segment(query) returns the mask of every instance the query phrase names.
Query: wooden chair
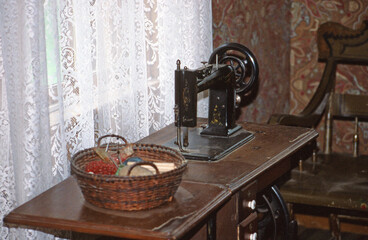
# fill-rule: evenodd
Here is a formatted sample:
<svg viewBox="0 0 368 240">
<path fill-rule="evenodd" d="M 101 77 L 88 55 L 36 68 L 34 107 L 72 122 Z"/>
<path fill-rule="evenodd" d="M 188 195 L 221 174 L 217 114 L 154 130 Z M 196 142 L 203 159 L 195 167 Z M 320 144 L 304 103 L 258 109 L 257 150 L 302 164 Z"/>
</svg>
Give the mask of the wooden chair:
<svg viewBox="0 0 368 240">
<path fill-rule="evenodd" d="M 317 153 L 291 172 L 291 179 L 280 187 L 281 193 L 286 201 L 296 208 L 303 210 L 311 211 L 328 216 L 330 221 L 330 228 L 335 239 L 341 239 L 339 222 L 343 219 L 356 220 L 368 226 L 368 174 L 368 156 L 360 156 L 358 151 L 359 121 L 366 121 L 368 117 L 368 96 L 364 95 L 341 94 L 335 91 L 335 85 L 336 69 L 338 64 L 368 65 L 368 21 L 365 21 L 359 30 L 349 29 L 337 23 L 329 22 L 321 25 L 318 30 L 317 37 L 319 60 L 325 63 L 325 69 L 320 83 L 313 97 L 303 111 L 299 115 L 276 114 L 269 119 L 269 124 L 277 124 L 306 127 L 316 127 L 325 115 L 325 131 L 323 152 Z M 333 152 L 331 148 L 332 144 L 333 119 L 354 121 L 355 129 L 352 155 Z"/>
</svg>

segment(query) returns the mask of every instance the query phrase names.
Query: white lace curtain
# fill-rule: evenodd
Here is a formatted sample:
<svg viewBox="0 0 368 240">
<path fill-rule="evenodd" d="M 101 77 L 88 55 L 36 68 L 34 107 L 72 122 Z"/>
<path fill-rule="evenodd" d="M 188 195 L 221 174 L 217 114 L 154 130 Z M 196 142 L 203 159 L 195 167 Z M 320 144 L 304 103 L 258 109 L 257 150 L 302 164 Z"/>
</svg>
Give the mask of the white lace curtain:
<svg viewBox="0 0 368 240">
<path fill-rule="evenodd" d="M 53 238 L 53 236 L 30 230 L 17 230 L 3 226 L 2 218 L 11 210 L 66 178 L 70 175 L 69 159 L 72 155 L 82 149 L 92 147 L 98 137 L 110 133 L 120 134 L 133 142 L 173 122 L 174 92 L 174 74 L 176 60 L 180 59 L 183 64 L 191 68 L 198 67 L 201 61 L 207 60 L 212 51 L 211 8 L 211 0 L 195 1 L 189 0 L 55 0 L 0 0 L 0 103 L 0 239 L 32 239 Z M 199 110 L 204 112 L 205 103 L 200 103 Z"/>
</svg>

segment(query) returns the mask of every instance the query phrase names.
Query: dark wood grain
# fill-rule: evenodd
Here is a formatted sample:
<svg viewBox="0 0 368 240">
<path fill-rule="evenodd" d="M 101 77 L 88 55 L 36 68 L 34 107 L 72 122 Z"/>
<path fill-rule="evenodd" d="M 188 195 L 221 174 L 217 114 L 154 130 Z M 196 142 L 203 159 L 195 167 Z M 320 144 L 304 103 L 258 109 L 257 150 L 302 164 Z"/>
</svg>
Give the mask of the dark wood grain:
<svg viewBox="0 0 368 240">
<path fill-rule="evenodd" d="M 368 156 L 362 156 L 359 158 L 354 158 L 348 155 L 336 154 L 329 155 L 318 155 L 314 163 L 310 158 L 303 163 L 303 171 L 294 168 L 291 173 L 292 179 L 282 186 L 282 192 L 285 200 L 289 202 L 317 206 L 329 207 L 357 211 L 367 215 L 368 191 L 366 190 L 368 185 Z"/>
<path fill-rule="evenodd" d="M 255 138 L 250 142 L 217 162 L 208 162 L 188 161 L 188 168 L 184 175 L 180 186 L 172 201 L 155 209 L 133 212 L 115 211 L 97 208 L 85 202 L 74 177 L 70 177 L 32 200 L 14 210 L 4 218 L 4 223 L 72 231 L 86 233 L 135 239 L 176 239 L 190 235 L 190 232 L 204 224 L 209 215 L 219 210 L 241 188 L 255 180 L 259 182 L 258 186 L 260 190 L 274 181 L 290 168 L 291 157 L 307 144 L 315 139 L 318 134 L 313 130 L 303 128 L 254 124 L 244 122 L 243 127 L 255 134 Z M 175 128 L 171 125 L 164 129 L 142 140 L 141 142 L 160 144 L 173 137 L 175 133 Z"/>
<path fill-rule="evenodd" d="M 66 230 L 137 239 L 168 239 L 172 237 L 183 233 L 183 228 L 194 227 L 198 220 L 202 219 L 201 215 L 204 212 L 198 212 L 198 209 L 205 209 L 209 210 L 217 207 L 224 202 L 230 193 L 220 185 L 206 184 L 190 182 L 182 182 L 172 202 L 160 207 L 151 210 L 130 212 L 126 211 L 116 211 L 99 208 L 91 205 L 85 202 L 74 177 L 69 178 L 32 200 L 16 209 L 5 218 L 6 223 L 19 223 L 25 225 Z"/>
</svg>

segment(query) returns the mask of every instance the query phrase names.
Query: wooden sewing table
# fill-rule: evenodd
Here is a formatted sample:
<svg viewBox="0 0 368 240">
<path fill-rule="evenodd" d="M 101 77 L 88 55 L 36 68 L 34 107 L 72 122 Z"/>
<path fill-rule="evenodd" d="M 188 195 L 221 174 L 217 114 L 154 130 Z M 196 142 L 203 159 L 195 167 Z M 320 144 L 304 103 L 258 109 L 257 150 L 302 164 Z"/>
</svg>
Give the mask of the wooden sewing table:
<svg viewBox="0 0 368 240">
<path fill-rule="evenodd" d="M 214 239 L 218 236 L 227 236 L 231 239 L 236 239 L 237 231 L 244 226 L 245 231 L 255 232 L 254 227 L 248 223 L 256 220 L 254 214 L 248 209 L 243 210 L 239 203 L 239 199 L 255 200 L 256 193 L 269 186 L 276 180 L 290 170 L 294 162 L 299 160 L 299 154 L 310 143 L 314 141 L 318 134 L 313 129 L 260 124 L 244 123 L 243 127 L 247 130 L 254 133 L 255 138 L 217 162 L 189 161 L 187 170 L 184 175 L 180 186 L 172 201 L 161 206 L 150 210 L 131 212 L 106 210 L 95 207 L 85 202 L 76 181 L 72 176 L 14 210 L 3 219 L 10 228 L 19 226 L 40 229 L 44 231 L 57 230 L 70 231 L 78 233 L 105 236 L 112 236 L 130 239 Z M 175 128 L 173 124 L 140 141 L 140 142 L 162 144 L 175 136 Z M 207 229 L 215 229 L 212 233 L 212 237 L 207 236 Z M 213 224 L 214 228 L 206 228 L 206 224 Z"/>
</svg>

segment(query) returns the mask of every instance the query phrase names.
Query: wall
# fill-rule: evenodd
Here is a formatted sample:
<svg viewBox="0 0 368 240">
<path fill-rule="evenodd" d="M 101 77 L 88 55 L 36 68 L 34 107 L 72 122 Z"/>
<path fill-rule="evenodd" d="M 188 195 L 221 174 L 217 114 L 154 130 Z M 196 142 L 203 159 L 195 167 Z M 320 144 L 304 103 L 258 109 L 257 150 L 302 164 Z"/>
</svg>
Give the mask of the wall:
<svg viewBox="0 0 368 240">
<path fill-rule="evenodd" d="M 260 71 L 259 76 L 259 84 L 256 96 L 250 104 L 243 107 L 239 120 L 244 121 L 266 122 L 270 115 L 274 112 L 288 112 L 289 108 L 289 94 L 290 90 L 289 86 L 290 64 L 289 58 L 290 54 L 290 11 L 291 1 L 267 0 L 212 0 L 214 40 L 214 48 L 226 42 L 237 42 L 243 44 L 253 52 L 257 59 Z"/>
<path fill-rule="evenodd" d="M 355 29 L 359 28 L 360 24 L 368 17 L 368 0 L 337 0 L 333 1 L 317 0 L 293 0 L 292 6 L 291 37 L 291 47 L 290 64 L 291 68 L 290 87 L 291 91 L 290 98 L 290 113 L 298 113 L 303 109 L 313 95 L 322 75 L 324 64 L 317 61 L 318 54 L 316 40 L 316 32 L 320 24 L 329 21 L 338 22 L 348 27 Z M 367 67 L 355 67 L 344 65 L 339 65 L 336 80 L 336 90 L 339 92 L 362 93 L 367 94 L 368 86 L 368 71 Z M 334 139 L 333 150 L 341 152 L 351 152 L 352 147 L 354 127 L 352 122 L 334 121 Z M 368 132 L 368 125 L 363 123 L 360 125 L 361 133 L 361 142 L 360 147 L 361 152 L 367 152 Z M 323 121 L 318 128 L 321 135 L 319 141 L 322 148 L 323 130 Z"/>
<path fill-rule="evenodd" d="M 213 14 L 214 48 L 223 43 L 232 41 L 242 43 L 253 51 L 260 65 L 259 87 L 257 95 L 251 104 L 243 107 L 239 120 L 265 122 L 272 113 L 298 113 L 306 106 L 318 86 L 322 73 L 324 65 L 317 62 L 316 32 L 320 24 L 329 21 L 338 22 L 355 29 L 359 27 L 362 21 L 368 18 L 368 0 L 288 0 L 284 1 L 272 0 L 262 0 L 258 1 L 250 0 L 213 0 Z M 336 89 L 340 92 L 348 92 L 367 93 L 368 87 L 368 81 L 364 81 L 358 79 L 368 79 L 368 67 L 355 67 L 343 65 L 338 68 Z M 350 152 L 352 147 L 352 139 L 354 128 L 352 123 L 335 121 L 334 145 L 333 148 L 337 151 Z M 362 144 L 361 151 L 368 152 L 368 124 L 360 123 Z M 320 133 L 319 144 L 321 145 L 323 133 L 322 123 L 317 129 Z"/>
</svg>

